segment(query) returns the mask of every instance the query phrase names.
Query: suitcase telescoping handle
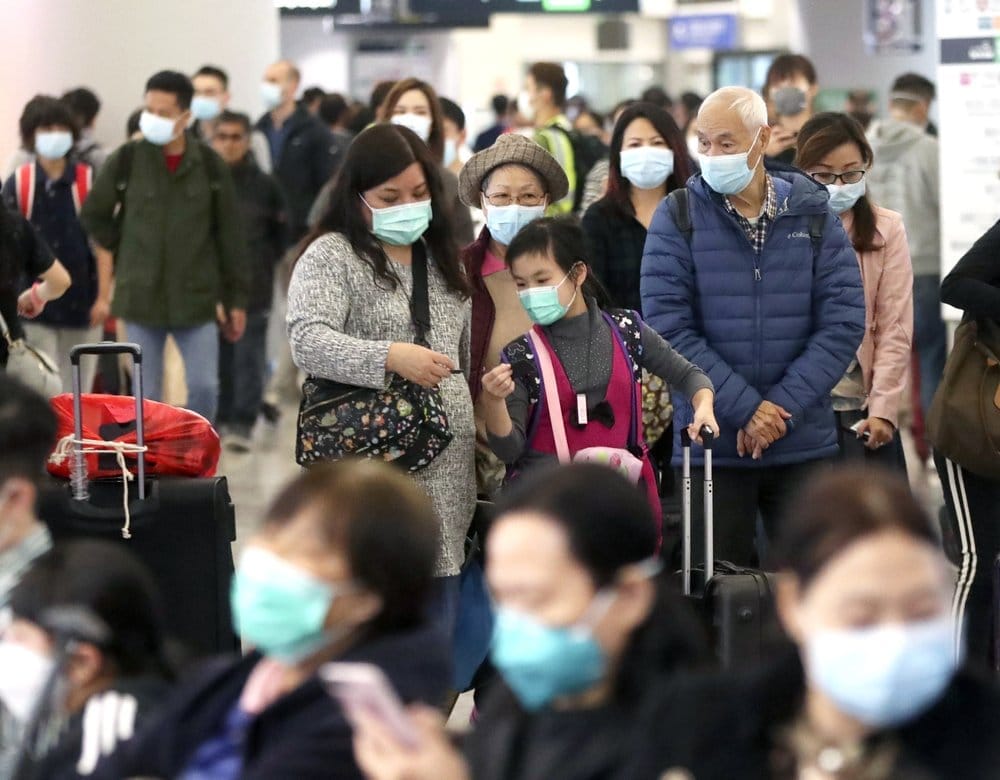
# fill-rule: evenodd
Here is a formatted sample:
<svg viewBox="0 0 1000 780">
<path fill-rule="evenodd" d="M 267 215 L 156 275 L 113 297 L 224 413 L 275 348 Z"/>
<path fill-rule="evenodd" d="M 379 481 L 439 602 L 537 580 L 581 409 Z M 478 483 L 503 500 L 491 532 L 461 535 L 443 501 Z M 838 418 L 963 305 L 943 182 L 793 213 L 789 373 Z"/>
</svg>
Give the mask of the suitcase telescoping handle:
<svg viewBox="0 0 1000 780">
<path fill-rule="evenodd" d="M 136 409 L 136 442 L 139 447 L 145 447 L 144 424 L 144 401 L 142 377 L 142 351 L 140 345 L 135 343 L 107 342 L 83 344 L 72 347 L 70 353 L 73 375 L 74 434 L 76 442 L 80 442 L 83 437 L 82 404 L 82 387 L 80 359 L 84 355 L 112 355 L 127 354 L 133 357 L 133 387 Z M 141 501 L 146 498 L 145 473 L 145 451 L 139 451 L 137 462 L 138 497 Z M 78 474 L 84 473 L 85 464 L 83 446 L 78 443 L 74 445 L 75 466 Z"/>
<path fill-rule="evenodd" d="M 691 449 L 692 441 L 686 427 L 680 431 L 683 454 L 682 489 L 682 548 L 683 560 L 682 565 L 683 591 L 686 596 L 691 594 L 692 553 L 692 508 Z M 704 512 L 705 534 L 705 584 L 714 576 L 714 486 L 712 472 L 712 450 L 716 433 L 705 425 L 700 432 L 704 448 Z"/>
</svg>

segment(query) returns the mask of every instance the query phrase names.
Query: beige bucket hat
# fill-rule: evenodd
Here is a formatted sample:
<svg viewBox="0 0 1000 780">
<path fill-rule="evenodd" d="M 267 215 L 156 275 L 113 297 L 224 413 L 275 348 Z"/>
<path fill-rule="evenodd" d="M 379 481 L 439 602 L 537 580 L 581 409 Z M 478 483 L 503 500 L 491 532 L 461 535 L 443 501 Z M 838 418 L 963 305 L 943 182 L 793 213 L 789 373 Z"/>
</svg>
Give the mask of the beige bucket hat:
<svg viewBox="0 0 1000 780">
<path fill-rule="evenodd" d="M 556 159 L 533 140 L 517 133 L 508 133 L 500 136 L 492 146 L 472 156 L 459 172 L 459 196 L 464 205 L 475 208 L 481 208 L 482 181 L 496 168 L 509 164 L 523 165 L 535 171 L 541 178 L 548 192 L 550 203 L 559 201 L 567 195 L 569 187 L 567 176 Z"/>
</svg>

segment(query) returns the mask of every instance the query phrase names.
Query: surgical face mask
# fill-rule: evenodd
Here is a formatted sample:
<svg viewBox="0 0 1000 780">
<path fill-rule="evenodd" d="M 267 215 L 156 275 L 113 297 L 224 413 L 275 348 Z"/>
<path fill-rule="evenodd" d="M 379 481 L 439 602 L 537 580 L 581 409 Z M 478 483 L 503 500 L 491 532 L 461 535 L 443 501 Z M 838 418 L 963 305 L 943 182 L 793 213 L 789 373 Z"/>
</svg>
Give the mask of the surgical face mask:
<svg viewBox="0 0 1000 780">
<path fill-rule="evenodd" d="M 327 643 L 328 633 L 324 628 L 326 617 L 339 591 L 334 586 L 285 561 L 271 552 L 252 546 L 244 552 L 232 582 L 231 597 L 234 625 L 241 638 L 267 655 L 288 662 L 294 662 Z"/>
<path fill-rule="evenodd" d="M 886 728 L 911 720 L 933 704 L 949 685 L 960 659 L 955 657 L 955 622 L 948 616 L 918 623 L 883 625 L 868 628 L 818 632 L 806 640 L 806 663 L 810 681 L 844 713 L 873 728 Z"/>
<path fill-rule="evenodd" d="M 279 106 L 282 102 L 282 89 L 280 85 L 272 82 L 265 81 L 260 84 L 260 97 L 266 110 L 270 111 Z"/>
<path fill-rule="evenodd" d="M 362 196 L 362 200 L 372 213 L 372 232 L 379 240 L 394 246 L 409 246 L 418 240 L 428 228 L 433 215 L 431 199 L 385 208 L 377 209 L 370 206 Z"/>
<path fill-rule="evenodd" d="M 622 175 L 634 186 L 639 189 L 652 189 L 662 186 L 674 170 L 674 155 L 672 150 L 666 147 L 643 146 L 621 150 L 620 165 Z"/>
<path fill-rule="evenodd" d="M 866 192 L 866 181 L 863 179 L 856 183 L 839 185 L 835 184 L 827 185 L 829 196 L 829 205 L 831 210 L 836 214 L 841 214 L 851 209 Z"/>
<path fill-rule="evenodd" d="M 743 191 L 752 181 L 756 168 L 761 162 L 763 154 L 759 156 L 756 164 L 750 169 L 749 164 L 749 155 L 760 135 L 761 129 L 758 130 L 750 147 L 746 152 L 734 154 L 709 156 L 705 154 L 699 154 L 702 177 L 711 189 L 722 195 L 733 195 Z"/>
<path fill-rule="evenodd" d="M 445 167 L 451 166 L 457 158 L 458 154 L 457 145 L 454 139 L 445 139 L 443 163 Z"/>
<path fill-rule="evenodd" d="M 160 117 L 147 111 L 143 111 L 140 118 L 139 128 L 144 138 L 154 144 L 160 146 L 165 146 L 175 139 L 178 135 L 175 129 L 178 120 Z"/>
<path fill-rule="evenodd" d="M 55 665 L 52 659 L 20 644 L 3 639 L 0 643 L 0 700 L 8 711 L 19 721 L 23 723 L 27 721 L 38 702 Z"/>
<path fill-rule="evenodd" d="M 35 150 L 38 155 L 47 159 L 57 160 L 62 158 L 69 152 L 73 145 L 72 133 L 68 131 L 38 131 L 35 136 Z"/>
<path fill-rule="evenodd" d="M 486 212 L 486 224 L 491 236 L 501 245 L 508 246 L 522 229 L 533 221 L 543 217 L 547 206 L 543 205 L 529 207 L 516 204 L 500 207 L 494 206 L 484 203 L 484 208 Z"/>
<path fill-rule="evenodd" d="M 498 608 L 491 649 L 491 660 L 526 710 L 537 711 L 557 698 L 583 693 L 601 681 L 607 672 L 607 657 L 593 635 L 593 629 L 610 607 L 614 597 L 612 593 L 599 593 L 583 621 L 568 627 L 554 627 L 548 626 L 525 614 L 510 609 Z"/>
<path fill-rule="evenodd" d="M 430 134 L 432 121 L 430 117 L 411 113 L 405 113 L 401 114 L 396 114 L 391 117 L 391 122 L 396 125 L 402 126 L 407 128 L 414 132 L 422 141 L 427 142 Z"/>
<path fill-rule="evenodd" d="M 529 94 L 527 91 L 523 91 L 518 95 L 517 104 L 517 110 L 524 118 L 526 120 L 530 122 L 534 121 L 535 115 L 535 110 L 531 103 L 531 99 Z"/>
<path fill-rule="evenodd" d="M 794 86 L 785 86 L 773 91 L 771 97 L 776 113 L 781 116 L 796 116 L 805 110 L 807 102 L 807 94 L 799 88 Z"/>
<path fill-rule="evenodd" d="M 564 317 L 575 300 L 579 289 L 574 289 L 573 295 L 568 304 L 562 304 L 559 299 L 559 287 L 570 278 L 568 273 L 557 285 L 530 288 L 518 291 L 519 298 L 530 319 L 537 324 L 544 326 L 551 325 Z"/>
<path fill-rule="evenodd" d="M 193 97 L 191 105 L 191 112 L 195 119 L 202 121 L 210 121 L 215 119 L 221 114 L 222 110 L 221 101 L 217 98 L 197 95 Z"/>
</svg>

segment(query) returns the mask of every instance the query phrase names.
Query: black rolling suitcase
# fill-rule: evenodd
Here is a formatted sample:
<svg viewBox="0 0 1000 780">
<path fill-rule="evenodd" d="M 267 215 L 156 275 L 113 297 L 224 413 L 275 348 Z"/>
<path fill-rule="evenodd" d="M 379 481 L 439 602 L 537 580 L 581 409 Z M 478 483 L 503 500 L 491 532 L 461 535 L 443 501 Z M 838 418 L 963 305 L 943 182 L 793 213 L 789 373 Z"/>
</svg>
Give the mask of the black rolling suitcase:
<svg viewBox="0 0 1000 780">
<path fill-rule="evenodd" d="M 742 670 L 757 666 L 780 641 L 780 634 L 775 617 L 772 588 L 774 581 L 773 576 L 758 570 L 741 567 L 714 559 L 714 507 L 712 465 L 712 435 L 706 430 L 702 432 L 705 448 L 704 506 L 705 510 L 705 564 L 703 569 L 695 570 L 692 565 L 691 537 L 692 515 L 691 440 L 686 429 L 681 431 L 683 452 L 682 493 L 682 573 L 684 594 L 692 600 L 705 621 L 721 664 L 725 669 Z M 692 587 L 693 574 L 701 575 L 701 590 Z"/>
<path fill-rule="evenodd" d="M 229 592 L 234 567 L 230 544 L 235 540 L 235 514 L 225 477 L 202 478 L 164 477 L 146 478 L 144 457 L 139 453 L 136 480 L 129 485 L 129 530 L 126 534 L 122 479 L 90 480 L 80 485 L 55 481 L 42 490 L 39 499 L 39 516 L 48 526 L 55 540 L 82 537 L 99 539 L 121 543 L 149 567 L 160 589 L 168 631 L 192 656 L 238 651 L 239 645 L 232 625 Z M 131 354 L 134 360 L 133 371 L 136 396 L 136 435 L 139 446 L 144 446 L 141 351 L 137 344 L 107 343 L 77 346 L 70 352 L 74 373 L 74 414 L 77 440 L 82 437 L 79 359 L 83 355 Z M 86 498 L 75 497 L 85 484 Z M 76 448 L 73 456 L 82 455 Z"/>
</svg>

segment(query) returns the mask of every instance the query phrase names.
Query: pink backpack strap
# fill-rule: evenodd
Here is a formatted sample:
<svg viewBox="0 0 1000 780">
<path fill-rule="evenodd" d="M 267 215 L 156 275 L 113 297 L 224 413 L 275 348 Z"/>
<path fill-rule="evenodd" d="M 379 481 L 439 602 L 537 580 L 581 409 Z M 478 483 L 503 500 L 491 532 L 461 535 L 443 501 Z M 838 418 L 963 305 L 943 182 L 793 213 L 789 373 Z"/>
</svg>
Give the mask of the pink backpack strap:
<svg viewBox="0 0 1000 780">
<path fill-rule="evenodd" d="M 32 214 L 36 179 L 35 162 L 22 164 L 15 172 L 15 183 L 16 197 L 20 213 L 30 221 Z"/>
<path fill-rule="evenodd" d="M 560 401 L 557 382 L 550 352 L 543 339 L 537 336 L 533 329 L 527 333 L 541 372 L 542 386 L 542 393 L 546 400 L 554 440 L 558 457 L 560 463 L 567 464 L 571 462 L 571 458 Z"/>
</svg>

